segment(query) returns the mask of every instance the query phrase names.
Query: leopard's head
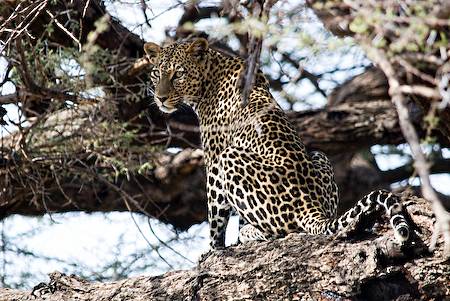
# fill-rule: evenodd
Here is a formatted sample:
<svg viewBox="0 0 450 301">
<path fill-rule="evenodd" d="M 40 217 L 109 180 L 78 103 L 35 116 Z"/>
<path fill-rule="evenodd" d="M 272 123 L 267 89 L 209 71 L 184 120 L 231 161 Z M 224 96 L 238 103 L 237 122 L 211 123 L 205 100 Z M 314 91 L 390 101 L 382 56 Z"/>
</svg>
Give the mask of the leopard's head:
<svg viewBox="0 0 450 301">
<path fill-rule="evenodd" d="M 184 43 L 176 43 L 163 47 L 151 42 L 145 44 L 144 48 L 147 58 L 152 66 L 152 70 L 150 76 L 154 86 L 154 99 L 160 110 L 166 113 L 173 113 L 183 101 L 191 105 L 199 102 L 202 94 L 202 85 L 206 78 L 207 74 L 208 41 L 202 38 L 199 38 L 192 42 Z"/>
</svg>

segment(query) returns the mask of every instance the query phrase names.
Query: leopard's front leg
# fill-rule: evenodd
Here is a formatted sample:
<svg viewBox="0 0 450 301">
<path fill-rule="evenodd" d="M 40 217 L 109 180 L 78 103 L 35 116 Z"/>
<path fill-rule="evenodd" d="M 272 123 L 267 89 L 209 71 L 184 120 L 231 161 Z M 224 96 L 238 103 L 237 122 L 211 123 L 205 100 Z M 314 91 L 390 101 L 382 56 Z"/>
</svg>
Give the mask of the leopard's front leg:
<svg viewBox="0 0 450 301">
<path fill-rule="evenodd" d="M 212 249 L 219 249 L 225 247 L 225 237 L 226 229 L 231 212 L 231 208 L 224 195 L 222 189 L 222 184 L 218 172 L 218 168 L 212 167 L 207 170 L 207 191 L 208 213 L 208 218 L 210 230 L 210 245 Z"/>
</svg>

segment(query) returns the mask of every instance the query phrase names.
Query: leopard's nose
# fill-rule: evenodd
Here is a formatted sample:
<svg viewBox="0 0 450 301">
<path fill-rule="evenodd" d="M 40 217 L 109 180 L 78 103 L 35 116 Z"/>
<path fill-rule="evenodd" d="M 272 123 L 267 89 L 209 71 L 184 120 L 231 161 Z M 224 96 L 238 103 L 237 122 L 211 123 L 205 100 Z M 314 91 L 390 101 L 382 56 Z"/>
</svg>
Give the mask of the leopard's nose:
<svg viewBox="0 0 450 301">
<path fill-rule="evenodd" d="M 169 98 L 167 97 L 158 97 L 159 100 L 163 103 Z"/>
</svg>

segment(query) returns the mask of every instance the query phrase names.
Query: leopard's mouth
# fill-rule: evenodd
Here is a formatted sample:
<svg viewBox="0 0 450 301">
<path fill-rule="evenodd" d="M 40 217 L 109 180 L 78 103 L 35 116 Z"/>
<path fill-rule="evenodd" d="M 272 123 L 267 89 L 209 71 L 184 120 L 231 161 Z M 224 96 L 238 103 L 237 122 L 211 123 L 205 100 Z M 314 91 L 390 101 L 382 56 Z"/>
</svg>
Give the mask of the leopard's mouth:
<svg viewBox="0 0 450 301">
<path fill-rule="evenodd" d="M 156 97 L 155 96 L 155 101 L 159 109 L 163 112 L 169 114 L 177 110 L 176 105 L 177 105 L 177 101 L 175 100 L 166 100 L 162 101 Z"/>
</svg>

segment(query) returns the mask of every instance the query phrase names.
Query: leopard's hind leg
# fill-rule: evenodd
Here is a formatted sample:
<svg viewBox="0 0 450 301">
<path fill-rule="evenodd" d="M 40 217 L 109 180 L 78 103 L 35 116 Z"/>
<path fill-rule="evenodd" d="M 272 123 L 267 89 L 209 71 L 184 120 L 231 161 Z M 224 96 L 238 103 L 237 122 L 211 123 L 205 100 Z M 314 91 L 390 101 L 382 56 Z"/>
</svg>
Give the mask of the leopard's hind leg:
<svg viewBox="0 0 450 301">
<path fill-rule="evenodd" d="M 315 176 L 317 181 L 322 189 L 324 197 L 323 198 L 323 205 L 325 213 L 327 217 L 332 218 L 336 217 L 339 200 L 338 187 L 335 181 L 333 168 L 330 161 L 327 156 L 323 153 L 319 151 L 311 151 L 309 155 L 314 166 L 316 174 Z"/>
</svg>

